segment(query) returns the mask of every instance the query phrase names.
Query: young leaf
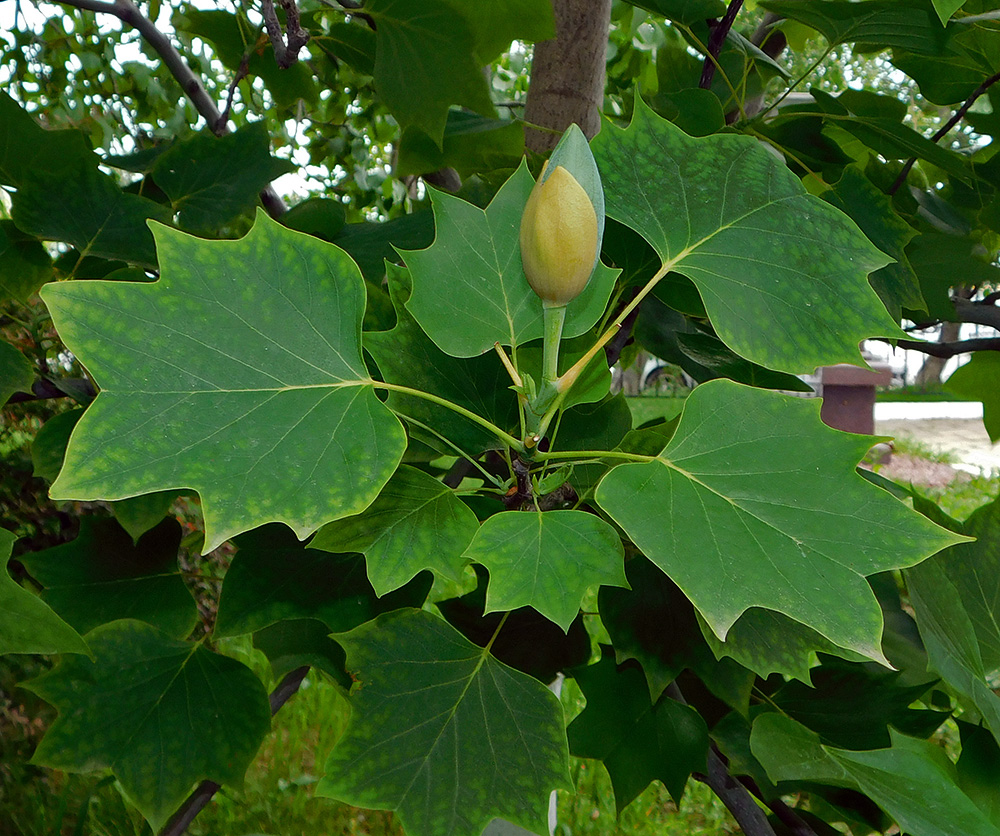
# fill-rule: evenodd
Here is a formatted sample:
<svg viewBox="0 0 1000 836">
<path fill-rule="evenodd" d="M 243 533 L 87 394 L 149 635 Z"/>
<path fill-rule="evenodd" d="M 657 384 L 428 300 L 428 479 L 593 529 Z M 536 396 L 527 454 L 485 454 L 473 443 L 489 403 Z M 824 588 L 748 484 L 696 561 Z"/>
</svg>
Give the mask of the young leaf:
<svg viewBox="0 0 1000 836">
<path fill-rule="evenodd" d="M 822 745 L 817 735 L 790 719 L 775 713 L 766 713 L 756 719 L 751 736 L 751 749 L 774 781 L 812 781 L 860 790 L 882 807 L 898 822 L 901 831 L 917 836 L 998 836 L 1000 831 L 956 785 L 954 768 L 941 747 L 931 742 L 917 740 L 892 732 L 892 747 L 868 751 L 850 751 Z"/>
<path fill-rule="evenodd" d="M 675 581 L 722 640 L 742 613 L 754 606 L 781 612 L 819 632 L 835 644 L 884 662 L 880 644 L 883 614 L 864 576 L 917 563 L 959 538 L 933 524 L 855 474 L 854 467 L 870 446 L 870 438 L 833 431 L 819 421 L 818 403 L 718 380 L 701 385 L 688 398 L 677 430 L 663 451 L 651 462 L 619 465 L 606 475 L 596 490 L 597 503 L 619 524 L 646 555 Z"/>
<path fill-rule="evenodd" d="M 269 699 L 259 679 L 241 663 L 195 644 L 171 640 L 148 624 L 124 619 L 90 631 L 87 638 L 96 660 L 65 656 L 56 668 L 23 685 L 60 710 L 36 751 L 32 763 L 73 772 L 110 768 L 128 797 L 156 831 L 175 810 L 198 781 L 205 778 L 224 784 L 239 784 L 270 725 Z"/>
<path fill-rule="evenodd" d="M 401 253 L 413 276 L 413 291 L 406 305 L 422 328 L 443 352 L 458 357 L 472 357 L 492 349 L 495 342 L 514 347 L 542 336 L 542 305 L 525 277 L 521 261 L 519 234 L 522 212 L 535 182 L 523 161 L 485 210 L 443 192 L 431 192 L 436 224 L 436 238 L 428 249 Z M 590 329 L 604 312 L 617 272 L 599 263 L 585 290 L 568 305 L 564 334 L 567 339 L 579 335 Z"/>
<path fill-rule="evenodd" d="M 0 621 L 0 655 L 11 653 L 30 653 L 45 654 L 62 653 L 91 654 L 87 644 L 76 631 L 35 595 L 20 586 L 11 578 L 6 569 L 6 563 L 16 538 L 14 534 L 4 529 L 0 529 Z"/>
<path fill-rule="evenodd" d="M 536 832 L 545 832 L 550 790 L 571 787 L 562 708 L 557 698 L 541 683 L 498 662 L 488 651 L 469 642 L 444 621 L 422 610 L 399 610 L 337 637 L 348 651 L 348 665 L 360 684 L 352 696 L 352 715 L 347 729 L 333 750 L 316 793 L 356 806 L 395 811 L 409 836 L 478 836 L 493 818 L 503 818 Z"/>
<path fill-rule="evenodd" d="M 506 611 L 530 605 L 567 631 L 576 617 L 587 589 L 599 585 L 628 587 L 623 566 L 624 553 L 620 538 L 612 527 L 594 515 L 575 510 L 557 510 L 546 512 L 517 512 L 497 514 L 489 518 L 480 528 L 465 553 L 467 560 L 484 566 L 491 572 L 486 598 L 486 612 Z"/>
<path fill-rule="evenodd" d="M 653 780 L 660 780 L 679 805 L 689 775 L 694 771 L 705 773 L 709 739 L 706 723 L 695 710 L 664 695 L 654 703 L 650 701 L 650 691 L 642 672 L 634 662 L 616 667 L 613 649 L 604 646 L 601 661 L 573 673 L 587 701 L 583 711 L 566 729 L 573 756 L 601 760 L 609 772 L 619 815 Z"/>
<path fill-rule="evenodd" d="M 449 488 L 433 477 L 412 467 L 402 466 L 390 480 L 373 504 L 359 515 L 330 523 L 320 529 L 309 544 L 310 548 L 334 552 L 360 552 L 365 555 L 368 575 L 376 595 L 383 595 L 409 582 L 421 569 L 431 569 L 452 580 L 458 580 L 466 561 L 462 554 L 476 534 L 478 523 L 474 513 Z"/>
<path fill-rule="evenodd" d="M 655 114 L 637 97 L 633 121 L 626 131 L 607 125 L 592 143 L 607 195 L 607 214 L 639 232 L 652 245 L 667 268 L 688 276 L 697 286 L 718 336 L 741 356 L 774 370 L 810 373 L 817 365 L 859 362 L 858 341 L 870 336 L 902 336 L 867 280 L 867 274 L 888 262 L 848 218 L 822 200 L 806 194 L 799 180 L 753 139 L 728 135 L 693 139 Z"/>
<path fill-rule="evenodd" d="M 115 520 L 82 517 L 80 535 L 72 542 L 21 557 L 32 576 L 43 585 L 42 599 L 81 633 L 116 619 L 130 618 L 147 622 L 173 638 L 184 639 L 198 622 L 197 608 L 176 564 L 182 529 L 174 518 L 165 519 L 136 542 Z"/>
<path fill-rule="evenodd" d="M 241 240 L 204 241 L 165 227 L 155 227 L 162 277 L 153 284 L 96 281 L 49 284 L 43 295 L 65 342 L 94 375 L 102 390 L 72 434 L 62 472 L 52 487 L 53 498 L 118 499 L 159 490 L 190 488 L 202 495 L 206 553 L 234 534 L 274 520 L 285 522 L 302 538 L 325 522 L 360 512 L 373 500 L 397 466 L 406 444 L 403 428 L 375 394 L 360 353 L 360 330 L 364 307 L 364 286 L 355 264 L 337 247 L 281 226 L 260 212 L 252 230 Z"/>
</svg>

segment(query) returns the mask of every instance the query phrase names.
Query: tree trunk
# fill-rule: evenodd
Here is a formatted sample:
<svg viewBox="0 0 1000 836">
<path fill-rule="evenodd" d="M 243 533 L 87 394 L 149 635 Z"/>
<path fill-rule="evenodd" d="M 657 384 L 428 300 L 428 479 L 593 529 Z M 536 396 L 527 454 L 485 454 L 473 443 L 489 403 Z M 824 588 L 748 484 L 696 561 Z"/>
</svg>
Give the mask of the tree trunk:
<svg viewBox="0 0 1000 836">
<path fill-rule="evenodd" d="M 541 153 L 551 150 L 558 141 L 560 134 L 572 123 L 578 124 L 589 140 L 599 131 L 603 106 L 606 71 L 605 67 L 610 23 L 611 0 L 553 0 L 557 35 L 555 39 L 536 44 L 525 111 L 525 122 L 552 130 L 527 129 L 526 144 L 530 150 Z"/>
<path fill-rule="evenodd" d="M 943 371 L 948 359 L 934 356 L 927 356 L 915 379 L 915 385 L 923 388 L 940 385 Z M 938 342 L 953 342 L 959 338 L 960 323 L 952 322 L 942 322 L 941 331 Z"/>
</svg>

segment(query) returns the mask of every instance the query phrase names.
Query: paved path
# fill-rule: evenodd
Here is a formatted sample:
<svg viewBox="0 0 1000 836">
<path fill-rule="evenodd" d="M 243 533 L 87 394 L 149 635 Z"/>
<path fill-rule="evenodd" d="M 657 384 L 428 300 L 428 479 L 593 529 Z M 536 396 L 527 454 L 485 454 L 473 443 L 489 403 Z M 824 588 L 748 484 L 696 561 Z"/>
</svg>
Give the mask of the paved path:
<svg viewBox="0 0 1000 836">
<path fill-rule="evenodd" d="M 936 451 L 949 453 L 957 459 L 956 468 L 975 474 L 1000 471 L 1000 444 L 992 444 L 982 423 L 982 405 L 978 403 L 886 403 L 876 404 L 876 434 L 900 438 L 909 437 Z"/>
</svg>

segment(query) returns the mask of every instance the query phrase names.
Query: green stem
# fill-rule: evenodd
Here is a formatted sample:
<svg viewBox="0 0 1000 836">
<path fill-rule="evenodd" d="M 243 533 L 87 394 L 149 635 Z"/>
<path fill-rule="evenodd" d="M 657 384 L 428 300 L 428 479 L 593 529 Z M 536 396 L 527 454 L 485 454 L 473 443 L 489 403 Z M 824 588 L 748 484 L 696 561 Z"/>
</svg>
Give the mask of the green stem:
<svg viewBox="0 0 1000 836">
<path fill-rule="evenodd" d="M 559 350 L 566 314 L 566 305 L 550 305 L 546 303 L 543 307 L 543 364 L 542 389 L 544 390 L 546 384 L 554 383 L 558 377 L 558 364 Z"/>
<path fill-rule="evenodd" d="M 644 463 L 658 461 L 658 457 L 619 451 L 598 451 L 576 450 L 574 451 L 562 451 L 538 452 L 534 457 L 540 461 L 578 458 L 582 461 L 589 459 L 604 459 L 611 458 Z"/>
<path fill-rule="evenodd" d="M 469 410 L 445 399 L 427 392 L 396 384 L 373 380 L 371 382 L 374 387 L 397 392 L 426 400 L 451 410 L 475 423 L 488 431 L 506 444 L 519 452 L 525 452 L 522 442 L 484 418 Z"/>
</svg>

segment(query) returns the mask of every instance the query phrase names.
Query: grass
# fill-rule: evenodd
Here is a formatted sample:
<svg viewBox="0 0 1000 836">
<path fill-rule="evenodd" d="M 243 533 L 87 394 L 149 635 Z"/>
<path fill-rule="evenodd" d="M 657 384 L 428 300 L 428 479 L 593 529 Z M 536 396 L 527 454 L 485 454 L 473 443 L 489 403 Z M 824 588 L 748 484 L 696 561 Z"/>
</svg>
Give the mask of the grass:
<svg viewBox="0 0 1000 836">
<path fill-rule="evenodd" d="M 878 388 L 876 397 L 879 402 L 947 402 L 975 400 L 971 398 L 962 397 L 939 386 L 925 388 L 908 386 L 895 388 Z"/>
</svg>

